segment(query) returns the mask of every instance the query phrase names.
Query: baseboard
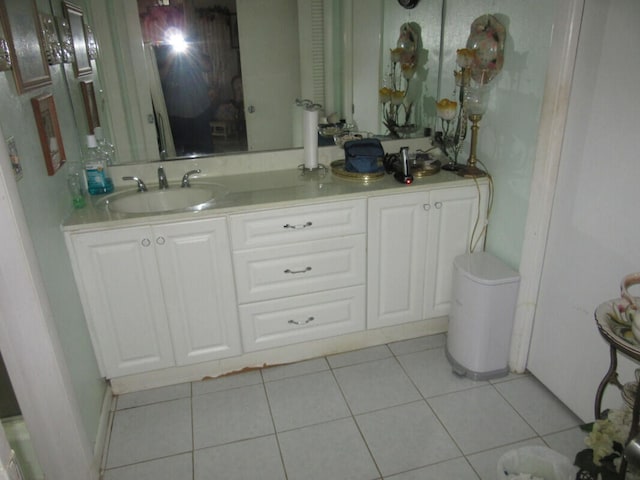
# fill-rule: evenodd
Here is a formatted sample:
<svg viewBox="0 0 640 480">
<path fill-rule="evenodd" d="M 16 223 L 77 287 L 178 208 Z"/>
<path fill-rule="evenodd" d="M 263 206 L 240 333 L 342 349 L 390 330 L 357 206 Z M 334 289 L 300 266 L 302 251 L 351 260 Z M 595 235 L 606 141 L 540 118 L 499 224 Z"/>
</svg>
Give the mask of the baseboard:
<svg viewBox="0 0 640 480">
<path fill-rule="evenodd" d="M 327 355 L 335 354 L 382 344 L 446 332 L 448 325 L 448 317 L 444 316 L 395 326 L 357 332 L 350 334 L 271 349 L 248 353 L 235 357 L 180 367 L 176 367 L 110 379 L 113 394 L 116 395 L 181 383 L 213 378 L 230 373 L 249 369 L 295 362 Z"/>
</svg>

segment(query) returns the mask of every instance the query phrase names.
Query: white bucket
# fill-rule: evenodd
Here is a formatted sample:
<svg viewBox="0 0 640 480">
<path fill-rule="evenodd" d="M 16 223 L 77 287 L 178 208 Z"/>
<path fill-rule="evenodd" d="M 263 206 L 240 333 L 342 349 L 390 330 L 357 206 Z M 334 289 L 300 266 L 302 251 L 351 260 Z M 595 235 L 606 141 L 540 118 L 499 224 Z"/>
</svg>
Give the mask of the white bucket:
<svg viewBox="0 0 640 480">
<path fill-rule="evenodd" d="M 578 469 L 568 458 L 547 447 L 537 446 L 526 446 L 517 449 L 511 450 L 502 455 L 498 462 L 497 469 L 497 480 L 510 480 L 520 474 L 530 475 L 534 478 L 540 478 L 546 480 L 574 480 Z"/>
</svg>

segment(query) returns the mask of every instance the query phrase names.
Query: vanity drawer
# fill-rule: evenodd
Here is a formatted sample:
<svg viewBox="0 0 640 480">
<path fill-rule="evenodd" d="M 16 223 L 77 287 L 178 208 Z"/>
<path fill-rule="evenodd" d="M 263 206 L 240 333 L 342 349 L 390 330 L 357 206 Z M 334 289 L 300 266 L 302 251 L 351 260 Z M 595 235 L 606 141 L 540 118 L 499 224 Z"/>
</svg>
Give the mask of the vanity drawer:
<svg viewBox="0 0 640 480">
<path fill-rule="evenodd" d="M 233 254 L 238 299 L 240 304 L 251 302 L 303 294 L 318 291 L 361 284 L 365 284 L 366 236 L 362 234 L 324 240 L 320 240 L 298 244 L 241 251 Z"/>
<path fill-rule="evenodd" d="M 240 306 L 239 310 L 244 350 L 248 352 L 287 345 L 294 343 L 320 339 L 365 330 L 365 286 L 355 286 L 346 288 L 250 304 Z"/>
<path fill-rule="evenodd" d="M 258 247 L 280 245 L 290 243 L 363 233 L 366 233 L 366 199 L 329 203 L 299 207 L 282 208 L 276 210 L 234 215 L 230 216 L 230 232 L 234 251 Z"/>
</svg>

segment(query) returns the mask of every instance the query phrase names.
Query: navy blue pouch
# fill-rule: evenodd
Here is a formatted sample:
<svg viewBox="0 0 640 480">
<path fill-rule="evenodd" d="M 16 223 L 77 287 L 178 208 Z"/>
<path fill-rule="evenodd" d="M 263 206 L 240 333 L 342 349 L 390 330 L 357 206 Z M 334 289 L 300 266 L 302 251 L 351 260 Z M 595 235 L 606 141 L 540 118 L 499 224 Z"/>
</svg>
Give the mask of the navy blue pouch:
<svg viewBox="0 0 640 480">
<path fill-rule="evenodd" d="M 364 139 L 352 140 L 345 142 L 344 146 L 345 156 L 345 170 L 349 172 L 366 173 L 370 173 L 377 172 L 382 170 L 381 162 L 384 156 L 384 151 L 380 141 L 374 138 Z"/>
</svg>

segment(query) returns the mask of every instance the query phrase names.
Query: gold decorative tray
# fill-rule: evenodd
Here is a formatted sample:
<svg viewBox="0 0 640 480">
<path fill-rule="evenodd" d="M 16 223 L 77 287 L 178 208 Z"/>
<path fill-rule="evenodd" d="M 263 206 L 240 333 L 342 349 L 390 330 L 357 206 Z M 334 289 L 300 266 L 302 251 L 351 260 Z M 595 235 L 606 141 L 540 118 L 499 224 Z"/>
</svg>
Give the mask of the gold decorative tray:
<svg viewBox="0 0 640 480">
<path fill-rule="evenodd" d="M 345 170 L 345 160 L 336 160 L 330 163 L 332 174 L 338 177 L 346 180 L 355 181 L 362 183 L 368 183 L 380 180 L 385 177 L 385 172 L 383 164 L 381 160 L 379 160 L 379 167 L 378 171 L 365 173 L 357 172 L 352 172 Z"/>
<path fill-rule="evenodd" d="M 434 161 L 419 161 L 415 163 L 410 163 L 410 171 L 414 178 L 420 178 L 436 174 L 440 171 L 441 167 L 441 163 L 438 159 Z"/>
</svg>

